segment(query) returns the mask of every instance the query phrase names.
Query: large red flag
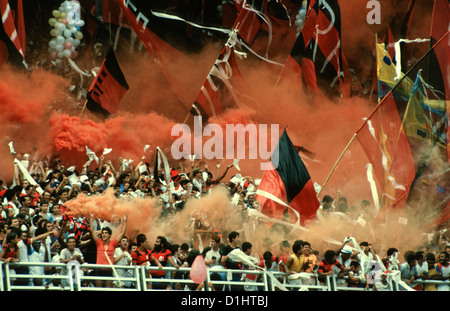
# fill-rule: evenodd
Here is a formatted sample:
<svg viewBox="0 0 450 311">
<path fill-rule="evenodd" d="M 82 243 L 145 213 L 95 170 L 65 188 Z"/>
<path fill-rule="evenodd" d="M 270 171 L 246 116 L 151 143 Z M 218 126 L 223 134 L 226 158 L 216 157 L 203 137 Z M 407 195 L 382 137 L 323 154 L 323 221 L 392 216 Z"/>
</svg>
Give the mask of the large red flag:
<svg viewBox="0 0 450 311">
<path fill-rule="evenodd" d="M 297 213 L 300 217 L 300 224 L 305 225 L 307 222 L 315 219 L 317 210 L 320 204 L 317 198 L 313 182 L 295 147 L 288 136 L 285 129 L 281 136 L 277 146 L 271 158 L 273 169 L 264 171 L 256 196 L 261 205 L 261 212 L 269 217 L 280 220 L 289 215 L 289 221 L 293 223 L 298 222 Z M 261 195 L 260 191 L 267 193 L 286 203 L 287 204 L 281 204 L 265 195 Z"/>
<path fill-rule="evenodd" d="M 91 85 L 88 91 L 87 98 L 86 108 L 100 116 L 104 117 L 108 117 L 109 115 L 117 112 L 119 103 L 129 88 L 126 80 L 119 65 L 112 48 L 110 48 L 101 66 L 100 70 Z"/>
<path fill-rule="evenodd" d="M 408 198 L 410 187 L 415 177 L 415 167 L 413 155 L 398 112 L 392 93 L 391 91 L 377 107 L 361 128 L 357 132 L 357 138 L 373 167 L 374 174 L 386 203 L 385 207 L 394 208 L 399 208 L 404 207 Z"/>
</svg>

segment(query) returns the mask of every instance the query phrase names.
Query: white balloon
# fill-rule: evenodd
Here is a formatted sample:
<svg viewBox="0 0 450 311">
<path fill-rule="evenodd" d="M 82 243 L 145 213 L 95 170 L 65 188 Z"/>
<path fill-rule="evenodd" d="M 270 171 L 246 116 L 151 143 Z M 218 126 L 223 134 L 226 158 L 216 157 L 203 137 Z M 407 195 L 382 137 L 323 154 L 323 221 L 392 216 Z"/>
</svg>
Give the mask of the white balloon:
<svg viewBox="0 0 450 311">
<path fill-rule="evenodd" d="M 55 39 L 53 39 L 49 41 L 49 47 L 53 49 L 56 47 L 57 43 Z"/>
<path fill-rule="evenodd" d="M 63 58 L 64 57 L 63 52 L 58 52 L 58 55 L 57 53 L 58 58 Z"/>
<path fill-rule="evenodd" d="M 73 42 L 72 42 L 75 47 L 76 47 L 80 44 L 80 40 L 75 38 L 74 40 L 73 38 Z"/>
<path fill-rule="evenodd" d="M 55 47 L 55 48 L 58 52 L 62 52 L 64 50 L 64 46 L 61 44 L 57 44 Z"/>
<path fill-rule="evenodd" d="M 69 2 L 68 1 L 64 1 L 61 5 L 62 10 L 61 11 L 67 12 L 67 7 L 69 4 Z"/>
<path fill-rule="evenodd" d="M 72 35 L 72 32 L 69 30 L 71 29 L 65 29 L 64 31 L 64 35 L 67 39 L 68 38 Z"/>
<path fill-rule="evenodd" d="M 57 44 L 61 44 L 60 45 L 64 44 L 65 40 L 66 39 L 62 36 L 58 36 L 56 39 Z"/>
<path fill-rule="evenodd" d="M 66 49 L 62 52 L 64 57 L 70 57 L 72 53 L 72 52 L 73 51 L 69 50 Z"/>
<path fill-rule="evenodd" d="M 57 30 L 61 31 L 62 32 L 64 31 L 66 27 L 65 24 L 61 23 L 57 23 L 59 24 L 55 24 Z"/>
<path fill-rule="evenodd" d="M 78 20 L 80 21 L 77 21 L 76 25 L 79 27 L 83 27 L 85 24 L 86 23 L 82 20 Z"/>
<path fill-rule="evenodd" d="M 76 27 L 71 27 L 70 30 L 73 34 L 74 33 L 78 31 Z"/>
</svg>

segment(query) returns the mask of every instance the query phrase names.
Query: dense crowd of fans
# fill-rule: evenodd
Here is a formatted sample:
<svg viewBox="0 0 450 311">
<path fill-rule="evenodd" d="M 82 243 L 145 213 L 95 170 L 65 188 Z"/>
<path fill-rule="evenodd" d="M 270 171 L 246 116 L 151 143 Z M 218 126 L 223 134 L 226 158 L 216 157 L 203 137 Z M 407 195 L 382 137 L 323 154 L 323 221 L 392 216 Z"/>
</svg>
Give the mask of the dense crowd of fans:
<svg viewBox="0 0 450 311">
<path fill-rule="evenodd" d="M 170 177 L 164 175 L 164 168 L 160 168 L 156 177 L 145 158 L 135 167 L 120 158 L 120 168 L 115 168 L 111 161 L 105 161 L 102 155 L 96 169 L 92 168 L 92 158 L 84 164 L 80 173 L 73 167 L 64 167 L 60 160 L 29 164 L 27 156 L 15 161 L 14 177 L 11 183 L 1 181 L 0 192 L 2 207 L 0 223 L 0 242 L 2 246 L 0 260 L 6 263 L 23 262 L 82 263 L 131 266 L 135 265 L 174 266 L 178 271 L 148 270 L 148 276 L 155 280 L 146 286 L 161 289 L 185 289 L 181 283 L 158 283 L 155 279 L 168 277 L 176 279 L 189 278 L 189 273 L 179 267 L 191 267 L 195 259 L 200 255 L 211 272 L 211 280 L 227 280 L 226 269 L 262 269 L 285 272 L 285 281 L 294 284 L 310 284 L 312 279 L 298 277 L 305 273 L 313 273 L 319 282 L 324 282 L 326 275 L 336 275 L 344 286 L 380 290 L 386 289 L 386 271 L 399 270 L 403 287 L 410 286 L 419 290 L 449 290 L 449 281 L 439 284 L 416 284 L 416 280 L 448 280 L 450 273 L 449 257 L 450 246 L 447 242 L 446 230 L 441 230 L 432 244 L 427 248 L 400 254 L 396 248 L 389 248 L 385 254 L 377 254 L 371 243 L 365 241 L 358 243 L 349 239 L 334 250 L 318 251 L 308 242 L 299 239 L 276 242 L 267 240 L 262 248 L 255 248 L 251 241 L 241 241 L 242 234 L 239 230 L 224 232 L 205 224 L 199 225 L 184 242 L 175 241 L 169 236 L 158 236 L 153 246 L 144 232 L 137 232 L 131 236 L 126 236 L 128 217 L 105 219 L 94 218 L 92 214 L 72 216 L 67 213 L 68 202 L 75 199 L 82 193 L 87 196 L 101 196 L 106 189 L 113 188 L 117 200 L 132 200 L 137 197 L 159 198 L 162 219 L 183 209 L 187 201 L 206 196 L 211 188 L 221 185 L 228 189 L 230 202 L 238 212 L 244 214 L 251 209 L 260 210 L 260 203 L 254 198 L 259 181 L 228 172 L 235 168 L 230 164 L 222 173 L 218 163 L 216 175 L 212 173 L 205 164 L 201 169 L 193 160 L 187 171 L 182 165 L 170 171 Z M 53 267 L 28 267 L 9 265 L 11 275 L 28 274 L 31 278 L 12 278 L 15 284 L 27 285 L 62 286 L 67 285 L 65 280 L 45 280 L 31 277 L 37 274 L 66 274 L 66 270 Z M 322 218 L 329 212 L 347 213 L 351 211 L 346 204 L 345 198 L 334 199 L 328 194 L 322 198 L 319 212 Z M 86 275 L 132 277 L 132 269 L 98 269 L 92 270 L 84 269 Z M 257 274 L 233 274 L 233 280 L 244 280 L 250 285 L 225 287 L 230 290 L 257 290 L 251 283 L 258 280 Z M 116 280 L 104 282 L 97 280 L 84 284 L 99 287 L 134 287 L 134 282 Z M 377 281 L 373 282 L 370 273 L 376 260 L 384 266 Z M 206 285 L 202 284 L 189 289 L 200 289 Z M 197 233 L 202 234 L 203 238 L 195 239 Z M 217 286 L 209 285 L 215 290 L 220 290 Z"/>
</svg>

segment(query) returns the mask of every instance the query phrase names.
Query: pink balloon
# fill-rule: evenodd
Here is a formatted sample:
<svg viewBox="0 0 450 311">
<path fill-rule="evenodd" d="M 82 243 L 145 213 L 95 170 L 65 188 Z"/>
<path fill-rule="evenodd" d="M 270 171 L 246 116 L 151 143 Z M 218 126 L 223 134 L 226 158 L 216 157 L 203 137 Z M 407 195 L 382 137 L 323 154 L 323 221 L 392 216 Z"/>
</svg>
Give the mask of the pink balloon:
<svg viewBox="0 0 450 311">
<path fill-rule="evenodd" d="M 73 59 L 77 57 L 78 57 L 78 52 L 77 51 L 73 51 L 70 58 Z"/>
<path fill-rule="evenodd" d="M 70 42 L 65 42 L 64 44 L 64 48 L 68 50 L 70 50 L 72 48 L 73 44 Z"/>
<path fill-rule="evenodd" d="M 66 25 L 67 25 L 67 19 L 62 19 L 62 21 L 61 22 Z"/>
<path fill-rule="evenodd" d="M 190 275 L 192 282 L 193 280 L 196 284 L 200 284 L 206 280 L 207 272 L 206 266 L 203 257 L 199 254 L 194 261 L 191 267 Z"/>
</svg>

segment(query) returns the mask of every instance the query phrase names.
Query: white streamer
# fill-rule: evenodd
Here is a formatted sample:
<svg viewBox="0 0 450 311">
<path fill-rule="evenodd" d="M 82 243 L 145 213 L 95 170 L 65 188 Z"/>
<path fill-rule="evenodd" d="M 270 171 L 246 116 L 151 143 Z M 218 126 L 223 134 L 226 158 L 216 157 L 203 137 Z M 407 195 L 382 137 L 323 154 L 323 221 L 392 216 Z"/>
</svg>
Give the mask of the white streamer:
<svg viewBox="0 0 450 311">
<path fill-rule="evenodd" d="M 296 225 L 299 226 L 300 222 L 300 215 L 298 211 L 294 209 L 284 202 L 275 196 L 274 195 L 262 190 L 258 189 L 257 188 L 256 194 L 263 196 L 272 200 L 278 203 L 291 209 L 295 214 L 297 218 L 297 220 Z"/>
<path fill-rule="evenodd" d="M 371 190 L 376 210 L 376 215 L 378 214 L 380 209 L 379 202 L 379 198 L 377 190 L 376 184 L 373 177 L 373 168 L 371 164 L 369 162 L 366 166 L 367 170 L 367 179 L 370 185 Z"/>
<path fill-rule="evenodd" d="M 396 65 L 395 67 L 397 76 L 396 76 L 395 80 L 398 81 L 400 80 L 402 75 L 401 60 L 401 54 L 400 43 L 417 43 L 428 42 L 431 40 L 427 39 L 416 39 L 412 40 L 408 39 L 400 39 L 399 41 L 395 42 L 394 47 L 395 45 L 395 53 Z"/>
<path fill-rule="evenodd" d="M 157 147 L 157 151 L 162 159 L 164 164 L 165 173 L 165 177 L 167 185 L 169 185 L 170 179 L 170 167 L 167 159 L 165 155 L 159 147 Z"/>
<path fill-rule="evenodd" d="M 81 70 L 72 59 L 68 58 L 67 59 L 68 61 L 71 66 L 79 73 L 81 74 L 79 75 L 86 76 L 91 76 L 91 74 L 86 71 Z"/>
<path fill-rule="evenodd" d="M 214 27 L 204 26 L 191 22 L 177 16 L 159 12 L 151 11 L 152 15 L 156 16 L 157 17 L 175 20 L 182 21 L 190 25 L 198 28 L 216 31 L 228 34 L 230 34 L 232 30 L 228 29 Z"/>
<path fill-rule="evenodd" d="M 24 177 L 31 185 L 36 186 L 37 186 L 36 191 L 41 194 L 43 193 L 43 190 L 32 177 L 27 170 L 20 161 L 16 158 L 14 161 L 14 162 L 19 168 L 23 174 Z"/>
</svg>

